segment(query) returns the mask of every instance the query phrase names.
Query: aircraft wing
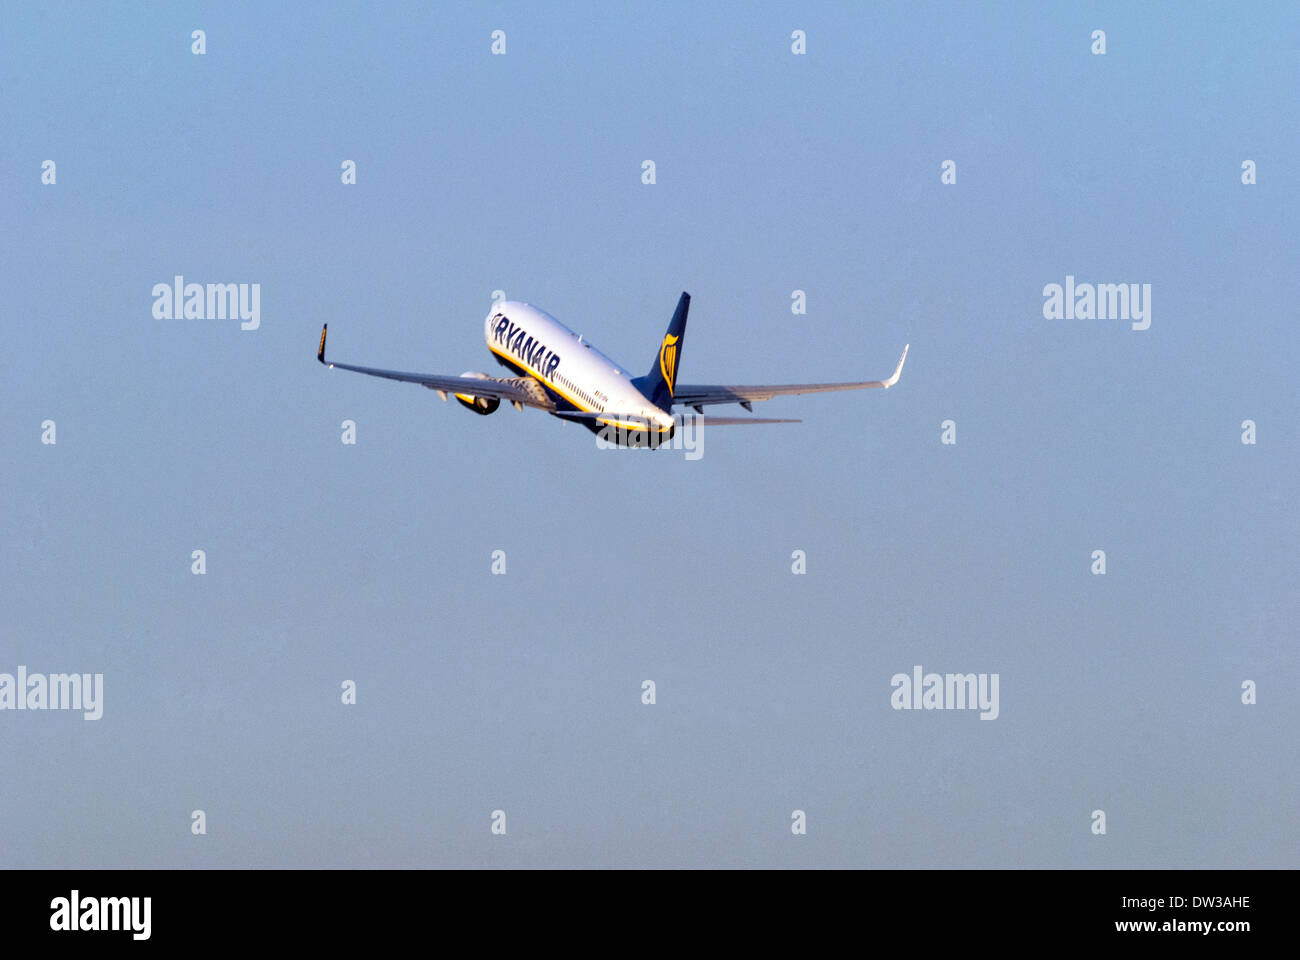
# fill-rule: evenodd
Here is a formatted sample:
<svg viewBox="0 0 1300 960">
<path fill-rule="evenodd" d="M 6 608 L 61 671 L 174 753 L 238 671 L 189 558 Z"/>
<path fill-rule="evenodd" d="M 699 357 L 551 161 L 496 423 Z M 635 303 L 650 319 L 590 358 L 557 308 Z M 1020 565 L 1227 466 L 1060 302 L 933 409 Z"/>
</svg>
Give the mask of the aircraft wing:
<svg viewBox="0 0 1300 960">
<path fill-rule="evenodd" d="M 698 410 L 705 404 L 738 403 L 748 409 L 752 402 L 767 400 L 775 396 L 851 390 L 880 387 L 887 388 L 898 383 L 910 344 L 905 347 L 894 373 L 885 380 L 833 383 L 774 385 L 700 385 L 678 384 L 672 393 L 673 405 L 691 406 Z"/>
<path fill-rule="evenodd" d="M 326 361 L 325 354 L 327 323 L 323 328 L 317 356 L 318 361 L 330 368 L 337 368 L 398 381 L 416 383 L 440 393 L 445 400 L 448 393 L 500 399 L 508 402 L 527 405 L 551 411 L 555 406 L 541 387 L 529 378 L 489 379 L 405 372 Z"/>
</svg>

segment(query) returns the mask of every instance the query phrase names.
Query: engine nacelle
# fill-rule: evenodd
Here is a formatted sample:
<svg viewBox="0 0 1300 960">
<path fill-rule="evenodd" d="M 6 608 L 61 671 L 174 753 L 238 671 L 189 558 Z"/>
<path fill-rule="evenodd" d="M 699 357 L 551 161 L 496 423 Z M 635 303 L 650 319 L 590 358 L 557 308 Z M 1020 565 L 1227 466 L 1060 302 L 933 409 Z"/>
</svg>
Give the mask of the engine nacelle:
<svg viewBox="0 0 1300 960">
<path fill-rule="evenodd" d="M 495 412 L 500 405 L 500 399 L 493 397 L 477 397 L 471 394 L 455 393 L 455 397 L 459 403 L 477 414 L 486 416 Z M 494 379 L 483 372 L 468 371 L 460 375 L 463 377 L 486 380 Z"/>
</svg>

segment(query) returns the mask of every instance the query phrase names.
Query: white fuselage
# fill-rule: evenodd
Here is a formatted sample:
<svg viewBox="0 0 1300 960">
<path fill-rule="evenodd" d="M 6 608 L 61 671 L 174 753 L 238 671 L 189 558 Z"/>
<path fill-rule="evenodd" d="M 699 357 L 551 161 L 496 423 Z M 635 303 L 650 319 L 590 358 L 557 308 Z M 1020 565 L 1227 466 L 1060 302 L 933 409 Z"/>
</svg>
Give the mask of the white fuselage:
<svg viewBox="0 0 1300 960">
<path fill-rule="evenodd" d="M 520 374 L 536 380 L 554 398 L 557 409 L 597 413 L 606 412 L 644 417 L 660 429 L 671 429 L 673 421 L 670 412 L 655 406 L 634 384 L 622 367 L 547 313 L 524 302 L 504 302 L 496 305 L 485 320 L 485 338 L 487 345 L 499 362 Z M 636 427 L 635 423 L 623 424 L 614 419 L 602 420 L 606 424 Z"/>
</svg>

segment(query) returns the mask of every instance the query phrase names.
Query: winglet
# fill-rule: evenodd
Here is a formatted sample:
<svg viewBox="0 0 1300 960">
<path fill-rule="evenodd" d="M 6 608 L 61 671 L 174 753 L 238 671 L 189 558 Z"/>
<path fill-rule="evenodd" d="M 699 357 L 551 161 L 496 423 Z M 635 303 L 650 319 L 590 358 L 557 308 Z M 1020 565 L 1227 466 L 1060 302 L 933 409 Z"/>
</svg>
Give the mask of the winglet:
<svg viewBox="0 0 1300 960">
<path fill-rule="evenodd" d="M 318 361 L 323 364 L 326 364 L 325 355 L 327 328 L 327 324 L 323 324 L 322 333 L 318 350 L 317 357 Z"/>
<path fill-rule="evenodd" d="M 900 377 L 910 344 L 906 344 L 898 364 L 892 376 L 883 382 L 883 387 L 887 388 L 896 384 Z"/>
</svg>

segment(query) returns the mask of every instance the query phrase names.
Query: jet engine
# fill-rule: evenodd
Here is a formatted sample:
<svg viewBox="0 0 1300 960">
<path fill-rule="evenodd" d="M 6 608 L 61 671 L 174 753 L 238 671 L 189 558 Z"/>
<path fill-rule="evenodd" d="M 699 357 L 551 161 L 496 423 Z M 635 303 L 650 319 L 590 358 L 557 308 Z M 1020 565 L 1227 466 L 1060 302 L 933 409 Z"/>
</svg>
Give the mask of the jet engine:
<svg viewBox="0 0 1300 960">
<path fill-rule="evenodd" d="M 456 393 L 454 395 L 458 402 L 475 413 L 486 416 L 495 412 L 500 405 L 500 399 L 493 397 L 477 397 L 471 394 Z M 482 372 L 469 371 L 461 374 L 462 377 L 475 379 L 490 380 L 495 379 Z"/>
</svg>

